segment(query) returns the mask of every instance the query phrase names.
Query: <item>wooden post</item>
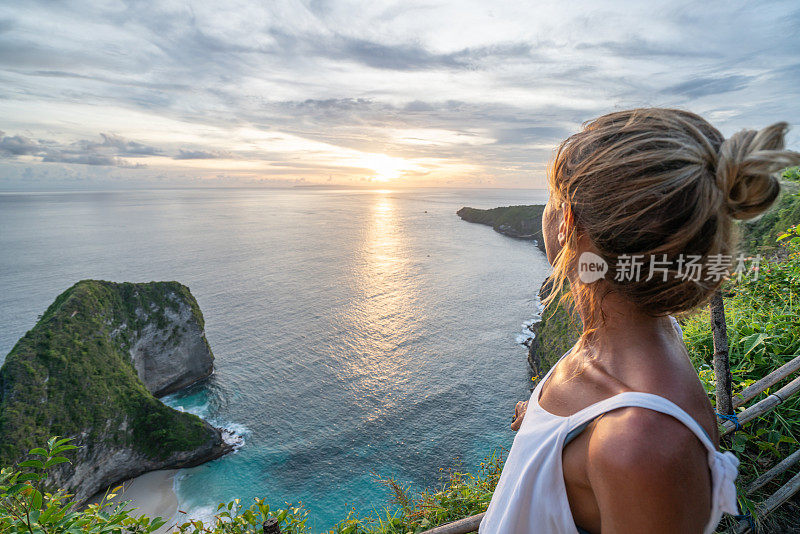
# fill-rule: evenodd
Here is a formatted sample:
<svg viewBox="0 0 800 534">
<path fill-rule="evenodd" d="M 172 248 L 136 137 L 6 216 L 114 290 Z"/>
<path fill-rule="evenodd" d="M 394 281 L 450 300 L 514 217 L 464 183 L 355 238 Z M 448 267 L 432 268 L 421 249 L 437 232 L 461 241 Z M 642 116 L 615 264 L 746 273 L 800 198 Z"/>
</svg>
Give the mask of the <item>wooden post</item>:
<svg viewBox="0 0 800 534">
<path fill-rule="evenodd" d="M 263 534 L 280 534 L 280 528 L 277 519 L 274 517 L 269 517 L 263 524 Z"/>
<path fill-rule="evenodd" d="M 730 368 L 727 333 L 725 319 L 724 304 L 721 292 L 717 290 L 711 300 L 710 306 L 714 351 L 713 362 L 716 384 L 716 406 L 718 414 L 733 415 L 732 390 L 732 380 Z"/>
</svg>

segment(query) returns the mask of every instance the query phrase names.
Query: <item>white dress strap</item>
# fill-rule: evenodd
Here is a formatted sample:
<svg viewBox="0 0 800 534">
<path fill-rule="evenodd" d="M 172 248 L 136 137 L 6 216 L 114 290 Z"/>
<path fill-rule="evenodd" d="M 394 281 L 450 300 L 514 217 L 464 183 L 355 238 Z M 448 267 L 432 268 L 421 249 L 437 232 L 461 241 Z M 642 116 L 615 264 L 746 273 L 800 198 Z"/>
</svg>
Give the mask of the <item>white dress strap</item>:
<svg viewBox="0 0 800 534">
<path fill-rule="evenodd" d="M 705 431 L 688 413 L 666 398 L 653 394 L 641 392 L 625 392 L 596 403 L 576 413 L 569 417 L 568 432 L 564 435 L 567 439 L 572 435 L 579 433 L 589 422 L 603 414 L 616 409 L 628 407 L 641 407 L 669 415 L 678 420 L 691 430 L 707 449 L 709 465 L 712 477 L 712 508 L 708 524 L 704 530 L 704 534 L 714 534 L 723 513 L 738 514 L 737 496 L 735 482 L 738 472 L 739 460 L 730 452 L 722 452 L 718 451 Z"/>
<path fill-rule="evenodd" d="M 691 430 L 709 451 L 716 451 L 716 448 L 703 428 L 699 425 L 695 419 L 678 406 L 669 400 L 658 395 L 642 392 L 625 392 L 603 400 L 573 414 L 570 418 L 569 432 L 584 425 L 603 414 L 613 410 L 629 407 L 640 407 L 666 414 L 678 420 Z"/>
</svg>

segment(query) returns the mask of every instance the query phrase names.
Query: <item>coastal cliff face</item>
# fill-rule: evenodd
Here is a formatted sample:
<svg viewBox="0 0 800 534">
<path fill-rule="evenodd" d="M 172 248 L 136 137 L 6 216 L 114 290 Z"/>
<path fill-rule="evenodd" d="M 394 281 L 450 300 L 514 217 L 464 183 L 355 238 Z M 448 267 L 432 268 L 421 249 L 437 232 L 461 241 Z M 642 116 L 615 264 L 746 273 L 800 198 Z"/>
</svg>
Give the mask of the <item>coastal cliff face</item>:
<svg viewBox="0 0 800 534">
<path fill-rule="evenodd" d="M 213 370 L 213 356 L 205 339 L 203 317 L 189 289 L 176 282 L 155 282 L 139 284 L 83 280 L 57 297 L 38 322 L 12 349 L 0 371 L 0 464 L 9 465 L 31 448 L 42 445 L 52 435 L 72 438 L 79 447 L 71 464 L 61 464 L 52 471 L 54 485 L 75 493 L 78 502 L 113 484 L 151 470 L 197 465 L 231 451 L 221 432 L 196 416 L 171 409 L 152 396 L 169 393 L 208 376 Z"/>
<path fill-rule="evenodd" d="M 181 288 L 174 288 L 178 291 L 168 290 L 167 297 L 171 306 L 152 309 L 139 308 L 135 311 L 138 320 L 144 325 L 137 330 L 130 331 L 128 341 L 130 356 L 140 380 L 151 393 L 158 397 L 174 392 L 210 375 L 213 371 L 214 358 L 204 334 L 204 323 L 195 300 L 188 292 L 183 293 Z M 153 313 L 164 315 L 156 320 L 150 320 Z M 126 328 L 115 333 L 118 337 Z"/>
<path fill-rule="evenodd" d="M 535 241 L 535 245 L 543 252 L 545 251 L 541 225 L 543 205 L 521 205 L 517 206 L 500 207 L 489 209 L 480 209 L 468 207 L 463 207 L 457 211 L 457 215 L 467 222 L 489 225 L 497 232 L 510 237 Z"/>
<path fill-rule="evenodd" d="M 534 335 L 528 347 L 528 362 L 534 376 L 543 376 L 556 362 L 560 357 L 576 343 L 582 332 L 582 325 L 577 314 L 572 312 L 568 307 L 556 300 L 545 307 L 541 314 L 541 320 L 533 324 L 529 328 Z M 542 302 L 549 295 L 550 288 L 549 279 L 545 279 L 539 291 L 539 297 Z"/>
</svg>

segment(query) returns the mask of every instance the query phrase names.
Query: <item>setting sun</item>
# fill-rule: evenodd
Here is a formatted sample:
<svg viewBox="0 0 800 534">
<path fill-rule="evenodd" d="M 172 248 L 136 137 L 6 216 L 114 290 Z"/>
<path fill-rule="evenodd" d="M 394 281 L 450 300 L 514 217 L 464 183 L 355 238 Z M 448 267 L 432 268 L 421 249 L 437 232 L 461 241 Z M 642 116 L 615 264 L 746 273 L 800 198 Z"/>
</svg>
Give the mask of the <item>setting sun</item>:
<svg viewBox="0 0 800 534">
<path fill-rule="evenodd" d="M 406 171 L 414 170 L 415 165 L 401 158 L 394 157 L 384 154 L 373 154 L 364 158 L 363 165 L 367 168 L 374 170 L 375 172 L 374 180 L 381 182 L 387 182 L 391 180 L 399 178 Z"/>
</svg>

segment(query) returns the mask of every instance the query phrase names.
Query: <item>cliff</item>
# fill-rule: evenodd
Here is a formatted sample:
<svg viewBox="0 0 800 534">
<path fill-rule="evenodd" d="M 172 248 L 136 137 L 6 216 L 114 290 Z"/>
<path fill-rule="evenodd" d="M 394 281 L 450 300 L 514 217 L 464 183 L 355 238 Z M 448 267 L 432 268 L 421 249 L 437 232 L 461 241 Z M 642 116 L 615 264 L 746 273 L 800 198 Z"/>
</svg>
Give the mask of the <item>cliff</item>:
<svg viewBox="0 0 800 534">
<path fill-rule="evenodd" d="M 204 321 L 196 301 L 187 288 L 177 282 L 123 283 L 83 280 L 59 295 L 34 327 L 13 347 L 0 371 L 0 464 L 9 465 L 31 448 L 45 442 L 50 435 L 72 437 L 79 447 L 71 464 L 60 464 L 53 474 L 53 484 L 75 493 L 80 502 L 110 485 L 151 470 L 193 466 L 217 457 L 230 450 L 219 430 L 193 415 L 171 409 L 155 398 L 207 377 L 213 370 L 213 356 L 204 335 Z"/>
<path fill-rule="evenodd" d="M 457 211 L 457 215 L 466 221 L 492 226 L 495 231 L 513 238 L 533 240 L 538 248 L 545 253 L 541 224 L 544 205 L 520 205 L 518 206 L 501 207 L 489 209 L 482 209 L 463 207 Z"/>
<path fill-rule="evenodd" d="M 573 345 L 580 335 L 581 330 L 579 319 L 571 314 L 565 307 L 557 303 L 553 303 L 542 311 L 542 320 L 533 324 L 528 329 L 534 334 L 528 346 L 528 361 L 534 375 L 544 374 L 566 350 Z M 463 207 L 457 211 L 457 215 L 466 221 L 490 226 L 497 232 L 513 238 L 533 240 L 538 248 L 545 254 L 545 249 L 541 224 L 544 205 L 520 205 L 487 209 Z M 544 300 L 548 290 L 547 279 L 542 285 L 539 292 L 540 299 Z"/>
<path fill-rule="evenodd" d="M 541 320 L 528 327 L 534 335 L 528 347 L 528 361 L 534 375 L 543 376 L 556 362 L 559 358 L 576 343 L 582 333 L 582 327 L 579 316 L 567 307 L 556 300 L 545 307 L 541 314 Z M 546 279 L 542 285 L 539 292 L 540 300 L 544 301 L 549 291 L 549 279 Z"/>
</svg>

